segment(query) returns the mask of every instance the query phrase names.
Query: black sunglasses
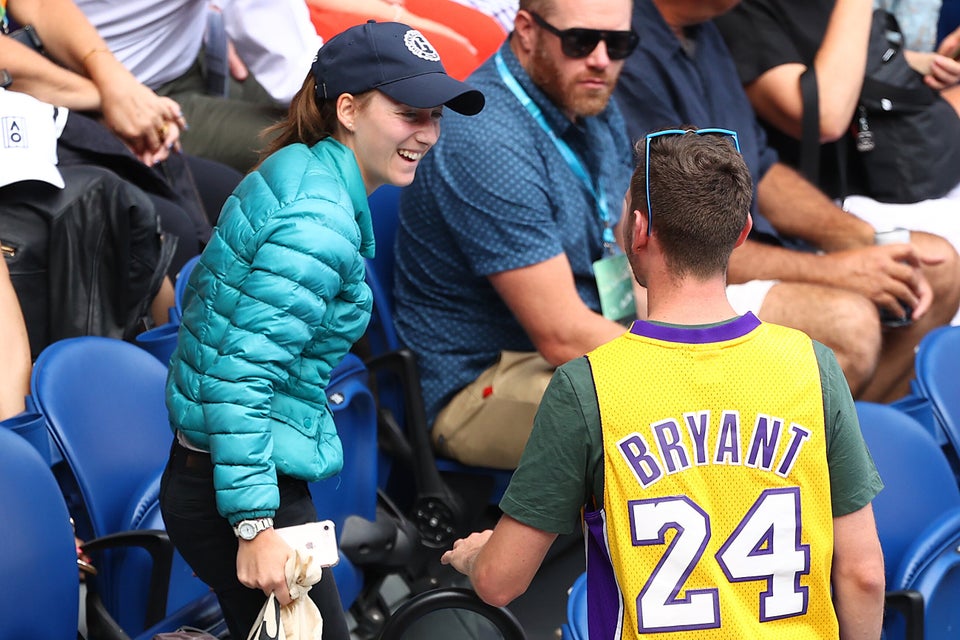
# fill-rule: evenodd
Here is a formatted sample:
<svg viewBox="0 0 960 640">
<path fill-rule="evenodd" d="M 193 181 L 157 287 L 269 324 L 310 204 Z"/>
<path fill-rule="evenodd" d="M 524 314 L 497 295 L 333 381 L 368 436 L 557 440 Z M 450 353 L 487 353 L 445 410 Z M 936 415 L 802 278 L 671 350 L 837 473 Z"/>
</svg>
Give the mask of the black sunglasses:
<svg viewBox="0 0 960 640">
<path fill-rule="evenodd" d="M 605 42 L 609 58 L 613 60 L 620 60 L 629 56 L 639 43 L 639 35 L 632 30 L 623 31 L 607 30 L 599 30 L 583 28 L 573 28 L 562 30 L 557 29 L 536 12 L 530 11 L 531 16 L 538 25 L 560 38 L 562 52 L 567 56 L 574 59 L 585 58 L 593 52 L 601 40 Z"/>
</svg>

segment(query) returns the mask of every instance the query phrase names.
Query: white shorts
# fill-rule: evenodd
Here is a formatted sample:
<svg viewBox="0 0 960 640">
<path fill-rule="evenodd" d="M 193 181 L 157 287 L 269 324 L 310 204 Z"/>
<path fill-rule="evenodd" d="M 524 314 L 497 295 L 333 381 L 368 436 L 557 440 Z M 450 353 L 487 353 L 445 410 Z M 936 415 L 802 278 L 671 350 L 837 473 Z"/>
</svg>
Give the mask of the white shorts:
<svg viewBox="0 0 960 640">
<path fill-rule="evenodd" d="M 869 223 L 878 231 L 883 231 L 901 227 L 937 235 L 944 238 L 960 252 L 960 184 L 942 198 L 932 199 L 910 204 L 898 204 L 882 203 L 863 196 L 848 196 L 843 204 L 843 208 Z M 960 311 L 950 323 L 954 325 L 960 324 Z"/>
<path fill-rule="evenodd" d="M 759 310 L 768 292 L 779 281 L 773 280 L 753 280 L 743 284 L 728 285 L 726 289 L 727 297 L 736 312 L 741 315 L 749 311 L 755 315 L 759 315 Z"/>
</svg>

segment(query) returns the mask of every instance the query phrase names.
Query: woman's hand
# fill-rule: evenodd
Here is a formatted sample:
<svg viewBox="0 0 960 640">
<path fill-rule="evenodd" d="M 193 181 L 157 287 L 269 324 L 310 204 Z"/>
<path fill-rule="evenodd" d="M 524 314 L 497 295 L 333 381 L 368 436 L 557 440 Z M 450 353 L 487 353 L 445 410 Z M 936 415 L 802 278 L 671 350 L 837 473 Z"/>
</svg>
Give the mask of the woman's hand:
<svg viewBox="0 0 960 640">
<path fill-rule="evenodd" d="M 247 541 L 240 538 L 237 559 L 237 573 L 239 581 L 247 587 L 261 589 L 268 597 L 273 592 L 281 606 L 285 606 L 291 602 L 285 571 L 286 560 L 294 553 L 290 546 L 277 533 L 273 527 L 261 531 L 253 540 Z"/>
<path fill-rule="evenodd" d="M 939 53 L 922 53 L 908 50 L 904 53 L 907 61 L 911 68 L 924 76 L 924 82 L 932 88 L 938 91 L 954 86 L 960 81 L 960 62 Z"/>
<path fill-rule="evenodd" d="M 147 164 L 151 164 L 166 157 L 170 149 L 178 140 L 180 131 L 186 124 L 179 105 L 172 99 L 159 96 L 124 70 L 113 74 L 111 82 L 98 82 L 101 98 L 101 111 L 105 125 L 127 144 L 134 154 Z"/>
</svg>

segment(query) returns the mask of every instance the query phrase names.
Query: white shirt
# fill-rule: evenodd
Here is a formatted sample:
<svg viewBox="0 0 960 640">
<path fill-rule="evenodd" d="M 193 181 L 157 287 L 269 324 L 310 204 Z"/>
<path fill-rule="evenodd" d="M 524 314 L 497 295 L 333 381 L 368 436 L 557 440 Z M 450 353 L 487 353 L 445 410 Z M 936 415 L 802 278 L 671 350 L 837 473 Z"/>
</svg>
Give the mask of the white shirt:
<svg viewBox="0 0 960 640">
<path fill-rule="evenodd" d="M 287 105 L 302 85 L 322 41 L 311 22 L 307 4 L 302 0 L 232 0 L 223 10 L 225 29 L 237 52 L 255 79 L 278 103 Z M 214 0 L 213 4 L 219 6 L 224 5 L 224 0 Z"/>
<path fill-rule="evenodd" d="M 102 36 L 113 53 L 140 82 L 154 89 L 184 74 L 195 61 L 202 45 L 208 8 L 208 0 L 75 0 L 78 6 Z"/>
</svg>

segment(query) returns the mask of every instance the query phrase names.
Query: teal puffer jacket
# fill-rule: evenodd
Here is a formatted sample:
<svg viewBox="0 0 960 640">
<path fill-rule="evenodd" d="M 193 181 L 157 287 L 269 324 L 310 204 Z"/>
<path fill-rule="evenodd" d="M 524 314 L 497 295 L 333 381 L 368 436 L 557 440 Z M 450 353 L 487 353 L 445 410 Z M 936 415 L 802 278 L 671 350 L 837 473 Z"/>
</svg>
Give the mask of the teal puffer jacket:
<svg viewBox="0 0 960 640">
<path fill-rule="evenodd" d="M 342 449 L 324 393 L 332 370 L 367 328 L 373 299 L 364 279 L 364 257 L 373 257 L 374 239 L 365 188 L 353 152 L 330 137 L 310 147 L 298 143 L 279 150 L 241 182 L 225 204 L 215 232 L 188 281 L 178 345 L 171 361 L 166 397 L 172 425 L 193 446 L 211 452 L 218 509 L 232 524 L 247 518 L 272 517 L 279 504 L 276 473 L 312 481 L 339 473 L 343 462 Z"/>
</svg>

